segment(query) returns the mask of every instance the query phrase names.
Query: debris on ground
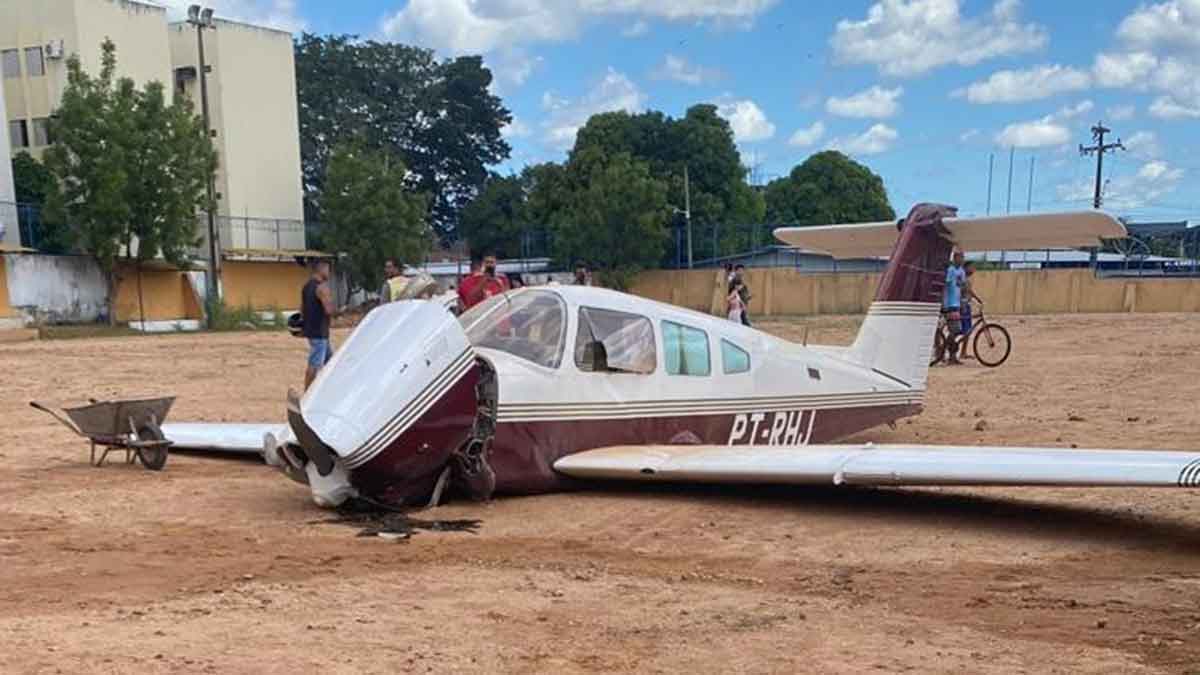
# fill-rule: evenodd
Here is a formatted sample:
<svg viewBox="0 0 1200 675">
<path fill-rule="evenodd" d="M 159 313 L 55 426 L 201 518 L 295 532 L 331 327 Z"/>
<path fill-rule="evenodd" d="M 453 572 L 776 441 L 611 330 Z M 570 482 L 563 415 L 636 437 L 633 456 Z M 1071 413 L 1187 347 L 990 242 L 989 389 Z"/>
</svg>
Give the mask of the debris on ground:
<svg viewBox="0 0 1200 675">
<path fill-rule="evenodd" d="M 361 527 L 357 537 L 377 537 L 390 541 L 406 541 L 420 530 L 440 532 L 466 532 L 472 534 L 477 534 L 482 521 L 475 519 L 449 519 L 445 520 L 416 518 L 403 511 L 386 510 L 373 505 L 356 502 L 348 502 L 339 509 L 336 517 L 315 522 L 325 524 L 341 524 Z"/>
</svg>

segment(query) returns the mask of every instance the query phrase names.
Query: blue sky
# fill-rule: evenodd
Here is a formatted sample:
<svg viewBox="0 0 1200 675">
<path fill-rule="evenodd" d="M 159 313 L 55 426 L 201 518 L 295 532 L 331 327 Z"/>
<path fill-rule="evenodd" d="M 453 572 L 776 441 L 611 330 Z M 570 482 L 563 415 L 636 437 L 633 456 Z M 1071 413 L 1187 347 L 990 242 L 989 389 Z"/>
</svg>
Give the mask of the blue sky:
<svg viewBox="0 0 1200 675">
<path fill-rule="evenodd" d="M 995 154 L 992 213 L 1007 210 L 1009 150 L 1015 147 L 1012 211 L 1026 210 L 1031 157 L 1035 162 L 1032 201 L 1035 212 L 1089 207 L 1095 158 L 1080 158 L 1077 145 L 1091 142 L 1089 127 L 1102 119 L 1130 149 L 1106 157 L 1106 199 L 1109 210 L 1141 219 L 1200 219 L 1200 0 L 1020 2 L 1016 0 L 891 0 L 820 3 L 779 0 L 366 0 L 334 3 L 314 0 L 212 0 L 222 14 L 320 33 L 350 33 L 423 45 L 446 55 L 482 53 L 497 75 L 495 88 L 517 119 L 507 133 L 514 150 L 505 172 L 532 162 L 562 159 L 577 127 L 592 113 L 613 109 L 658 109 L 677 116 L 696 102 L 715 102 L 734 128 L 753 181 L 765 181 L 784 174 L 815 151 L 838 147 L 882 175 L 897 212 L 925 200 L 951 203 L 972 214 L 986 211 L 989 154 Z"/>
</svg>

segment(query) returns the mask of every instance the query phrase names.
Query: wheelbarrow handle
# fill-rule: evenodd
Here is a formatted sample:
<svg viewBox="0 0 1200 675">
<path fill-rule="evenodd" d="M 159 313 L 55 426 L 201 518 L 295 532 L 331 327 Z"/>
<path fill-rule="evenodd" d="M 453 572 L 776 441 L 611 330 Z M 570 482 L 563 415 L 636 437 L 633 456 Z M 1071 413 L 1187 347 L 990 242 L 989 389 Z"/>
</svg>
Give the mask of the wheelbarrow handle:
<svg viewBox="0 0 1200 675">
<path fill-rule="evenodd" d="M 30 407 L 46 413 L 50 415 L 65 426 L 66 426 L 77 434 L 83 437 L 88 437 L 68 418 L 61 415 L 54 410 L 35 401 L 30 401 Z"/>
</svg>

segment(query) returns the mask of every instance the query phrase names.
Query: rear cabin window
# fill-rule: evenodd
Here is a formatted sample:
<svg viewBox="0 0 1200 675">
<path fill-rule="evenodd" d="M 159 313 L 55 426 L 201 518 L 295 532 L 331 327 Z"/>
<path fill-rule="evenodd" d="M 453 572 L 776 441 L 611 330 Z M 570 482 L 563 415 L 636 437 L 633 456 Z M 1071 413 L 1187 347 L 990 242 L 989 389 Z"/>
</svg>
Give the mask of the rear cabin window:
<svg viewBox="0 0 1200 675">
<path fill-rule="evenodd" d="M 597 372 L 647 374 L 653 373 L 656 368 L 656 351 L 652 322 L 643 316 L 608 310 L 584 307 L 579 310 L 578 330 L 574 349 L 575 361 L 579 369 L 586 372 Z"/>
<path fill-rule="evenodd" d="M 722 340 L 721 343 L 723 367 L 724 374 L 737 374 L 749 372 L 751 367 L 750 357 L 749 353 L 732 343 L 726 340 Z"/>
<path fill-rule="evenodd" d="M 669 375 L 706 376 L 711 375 L 711 368 L 708 336 L 704 331 L 679 324 L 664 321 L 662 325 L 665 367 Z"/>
</svg>

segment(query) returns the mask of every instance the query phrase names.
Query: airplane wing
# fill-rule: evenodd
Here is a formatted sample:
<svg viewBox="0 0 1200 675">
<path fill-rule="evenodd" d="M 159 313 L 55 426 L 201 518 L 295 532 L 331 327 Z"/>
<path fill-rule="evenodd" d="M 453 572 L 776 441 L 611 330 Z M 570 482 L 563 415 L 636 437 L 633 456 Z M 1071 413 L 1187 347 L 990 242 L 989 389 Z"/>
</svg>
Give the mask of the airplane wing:
<svg viewBox="0 0 1200 675">
<path fill-rule="evenodd" d="M 167 440 L 171 441 L 173 448 L 187 450 L 215 451 L 225 453 L 262 455 L 265 436 L 271 433 L 277 440 L 287 432 L 287 425 L 282 423 L 168 423 L 162 425 L 162 430 Z"/>
<path fill-rule="evenodd" d="M 960 446 L 864 445 L 814 445 L 798 447 L 736 446 L 623 446 L 597 449 L 563 457 L 554 464 L 555 470 L 575 478 L 707 483 L 818 484 L 877 486 L 1081 486 L 1200 487 L 1200 451 L 1097 450 Z"/>
<path fill-rule="evenodd" d="M 942 221 L 956 246 L 964 250 L 997 250 L 1016 247 L 1035 248 L 1053 248 L 1095 246 L 1103 239 L 1124 238 L 1127 234 L 1124 225 L 1108 214 L 1100 211 L 1036 214 L 974 218 L 946 218 Z M 898 235 L 896 221 L 876 223 L 850 224 L 777 228 L 774 235 L 789 245 L 805 249 L 825 252 L 837 258 L 888 257 L 892 252 Z"/>
</svg>

